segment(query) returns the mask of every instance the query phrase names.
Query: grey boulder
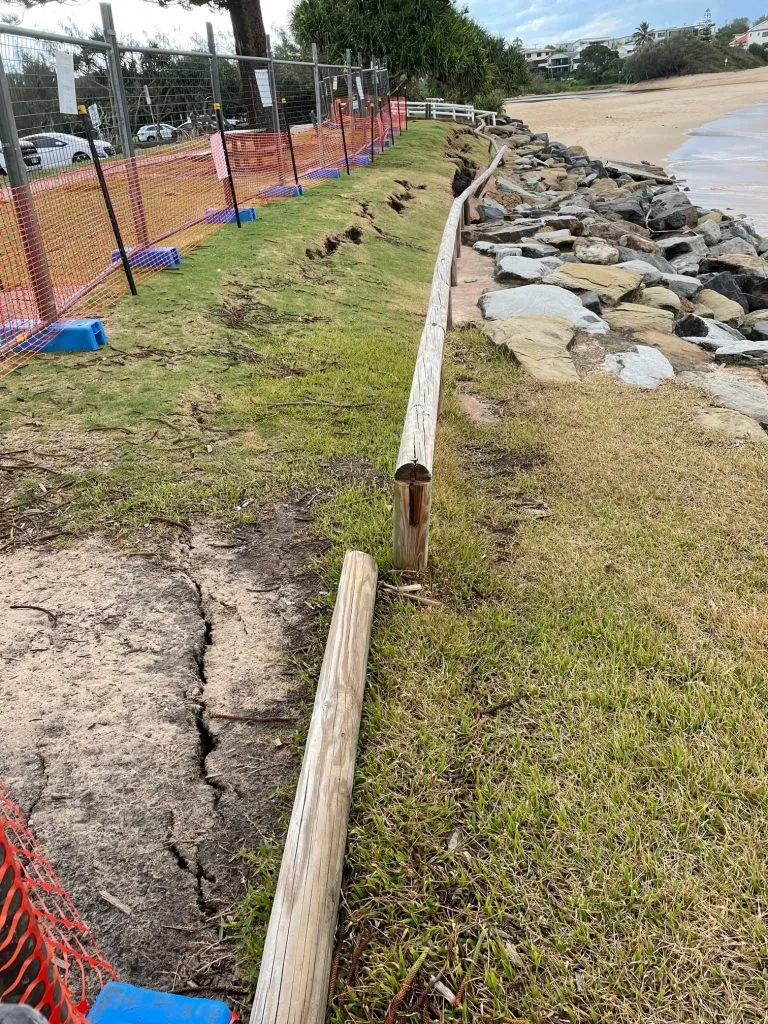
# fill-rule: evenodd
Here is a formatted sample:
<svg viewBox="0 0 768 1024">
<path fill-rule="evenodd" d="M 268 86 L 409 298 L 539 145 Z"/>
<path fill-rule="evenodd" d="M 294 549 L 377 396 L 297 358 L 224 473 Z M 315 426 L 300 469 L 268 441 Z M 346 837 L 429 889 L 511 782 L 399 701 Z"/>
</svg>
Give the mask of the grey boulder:
<svg viewBox="0 0 768 1024">
<path fill-rule="evenodd" d="M 500 203 L 488 196 L 483 196 L 478 205 L 478 211 L 482 222 L 491 221 L 503 221 L 506 216 L 506 208 Z"/>
<path fill-rule="evenodd" d="M 521 282 L 530 283 L 539 281 L 561 265 L 561 261 L 557 257 L 551 256 L 540 259 L 532 259 L 521 256 L 505 255 L 499 254 L 496 259 L 496 265 L 494 275 L 495 279 L 502 283 Z"/>
<path fill-rule="evenodd" d="M 637 260 L 647 263 L 658 270 L 663 274 L 675 274 L 674 268 L 668 260 L 662 256 L 619 245 L 619 255 L 621 263 Z"/>
<path fill-rule="evenodd" d="M 609 329 L 607 324 L 599 317 L 585 308 L 577 295 L 562 287 L 543 285 L 527 285 L 517 288 L 485 292 L 480 298 L 478 303 L 485 319 L 496 320 L 519 316 L 558 316 L 568 320 L 576 327 L 589 333 L 607 333 Z"/>
<path fill-rule="evenodd" d="M 722 295 L 738 303 L 745 312 L 749 312 L 749 303 L 735 276 L 729 272 L 722 272 L 702 275 L 700 279 L 705 287 Z"/>
<path fill-rule="evenodd" d="M 651 264 L 641 259 L 633 259 L 615 264 L 618 268 L 626 270 L 641 276 L 645 285 L 652 286 L 661 282 L 663 273 Z"/>
<path fill-rule="evenodd" d="M 757 247 L 750 242 L 738 236 L 733 238 L 722 241 L 710 248 L 711 255 L 730 254 L 739 253 L 749 255 L 758 255 Z"/>
<path fill-rule="evenodd" d="M 653 231 L 663 231 L 695 226 L 698 221 L 698 213 L 685 194 L 677 191 L 667 191 L 655 197 L 651 204 L 646 225 Z"/>
<path fill-rule="evenodd" d="M 673 273 L 662 275 L 662 283 L 680 297 L 685 298 L 692 299 L 702 291 L 703 285 L 697 278 L 684 275 Z"/>
<path fill-rule="evenodd" d="M 661 248 L 665 257 L 669 260 L 682 255 L 691 253 L 703 256 L 707 255 L 708 249 L 706 241 L 698 235 L 694 234 L 679 235 L 656 239 L 657 243 Z"/>
<path fill-rule="evenodd" d="M 749 341 L 727 343 L 715 350 L 715 361 L 720 363 L 753 366 L 768 364 L 768 341 L 753 340 Z"/>
<path fill-rule="evenodd" d="M 669 379 L 675 376 L 673 366 L 663 353 L 654 347 L 638 344 L 628 351 L 608 354 L 603 364 L 603 369 L 613 373 L 623 382 L 647 389 L 654 389 L 665 379 Z"/>
</svg>

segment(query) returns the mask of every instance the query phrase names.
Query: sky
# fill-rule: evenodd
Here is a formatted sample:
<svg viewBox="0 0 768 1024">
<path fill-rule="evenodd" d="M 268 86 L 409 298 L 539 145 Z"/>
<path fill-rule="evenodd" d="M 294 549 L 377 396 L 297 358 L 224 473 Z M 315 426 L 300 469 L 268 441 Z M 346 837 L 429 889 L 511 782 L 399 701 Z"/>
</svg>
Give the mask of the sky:
<svg viewBox="0 0 768 1024">
<path fill-rule="evenodd" d="M 582 37 L 630 34 L 640 20 L 648 20 L 654 29 L 701 22 L 706 6 L 706 0 L 644 0 L 639 4 L 631 5 L 613 0 L 502 0 L 468 0 L 470 15 L 487 29 L 510 40 L 520 36 L 527 46 L 554 44 Z M 206 20 L 212 21 L 218 33 L 229 31 L 229 20 L 227 14 L 200 7 L 187 12 L 175 7 L 163 9 L 148 0 L 111 0 L 118 34 L 141 38 L 147 33 L 162 32 L 183 46 L 192 36 L 204 33 Z M 22 23 L 29 27 L 55 29 L 64 21 L 72 20 L 83 29 L 100 23 L 99 0 L 67 0 L 63 3 L 52 2 L 41 8 L 22 12 Z M 711 5 L 712 17 L 716 25 L 742 15 L 755 18 L 768 9 L 768 0 L 738 0 L 735 4 L 722 1 Z M 288 23 L 292 0 L 262 0 L 262 10 L 267 30 Z M 0 0 L 0 14 L 10 10 L 8 4 Z"/>
</svg>

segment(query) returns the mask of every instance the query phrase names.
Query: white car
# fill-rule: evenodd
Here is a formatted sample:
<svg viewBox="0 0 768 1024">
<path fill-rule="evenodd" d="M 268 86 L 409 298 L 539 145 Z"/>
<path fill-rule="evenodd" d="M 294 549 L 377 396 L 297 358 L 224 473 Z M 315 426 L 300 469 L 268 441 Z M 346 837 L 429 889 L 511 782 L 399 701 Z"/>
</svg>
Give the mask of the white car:
<svg viewBox="0 0 768 1024">
<path fill-rule="evenodd" d="M 168 141 L 176 138 L 178 133 L 176 128 L 169 124 L 165 123 L 146 125 L 139 128 L 137 134 L 137 138 L 139 142 L 144 143 L 151 141 L 155 141 L 158 137 L 158 129 L 160 139 Z"/>
<path fill-rule="evenodd" d="M 30 142 L 36 147 L 41 159 L 41 167 L 45 169 L 72 166 L 70 165 L 91 161 L 91 156 L 87 140 L 73 135 L 55 132 L 26 136 L 24 141 Z M 102 140 L 95 140 L 95 148 L 100 158 L 107 158 L 114 155 L 114 150 L 112 146 Z"/>
<path fill-rule="evenodd" d="M 28 168 L 35 170 L 40 168 L 41 164 L 41 159 L 34 144 L 28 140 L 24 139 L 20 141 L 20 146 L 24 162 Z M 7 176 L 7 170 L 2 146 L 0 143 L 0 176 Z"/>
</svg>

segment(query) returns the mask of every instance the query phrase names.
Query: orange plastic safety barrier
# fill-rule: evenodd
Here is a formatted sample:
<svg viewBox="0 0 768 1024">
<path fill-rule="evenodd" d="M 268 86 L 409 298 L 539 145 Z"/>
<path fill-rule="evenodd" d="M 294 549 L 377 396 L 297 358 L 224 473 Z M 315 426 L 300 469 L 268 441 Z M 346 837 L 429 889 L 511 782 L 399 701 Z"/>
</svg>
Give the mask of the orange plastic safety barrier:
<svg viewBox="0 0 768 1024">
<path fill-rule="evenodd" d="M 34 836 L 24 822 L 22 812 L 10 799 L 4 785 L 0 782 L 0 1002 L 27 1004 L 39 1011 L 53 1024 L 85 1024 L 85 1015 L 92 1000 L 106 981 L 115 977 L 114 969 L 102 956 L 89 929 L 80 919 L 70 898 L 65 892 L 50 863 L 42 856 Z"/>
</svg>

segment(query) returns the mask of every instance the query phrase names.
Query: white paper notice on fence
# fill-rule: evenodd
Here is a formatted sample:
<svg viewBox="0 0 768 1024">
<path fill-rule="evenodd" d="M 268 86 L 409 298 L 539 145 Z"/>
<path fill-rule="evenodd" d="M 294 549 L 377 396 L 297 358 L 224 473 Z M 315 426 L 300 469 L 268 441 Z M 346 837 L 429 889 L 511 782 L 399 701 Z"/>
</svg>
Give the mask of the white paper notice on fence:
<svg viewBox="0 0 768 1024">
<path fill-rule="evenodd" d="M 272 107 L 273 102 L 270 85 L 269 71 L 265 69 L 257 69 L 254 71 L 261 102 L 263 107 Z"/>
<path fill-rule="evenodd" d="M 218 180 L 222 181 L 227 180 L 229 176 L 227 171 L 226 160 L 222 140 L 220 134 L 215 134 L 210 136 L 211 150 Z"/>
<path fill-rule="evenodd" d="M 59 111 L 66 114 L 77 114 L 77 104 L 73 55 L 70 50 L 55 50 L 55 63 L 58 89 Z"/>
<path fill-rule="evenodd" d="M 362 80 L 360 76 L 356 76 L 356 82 L 357 90 L 360 100 L 364 100 L 365 96 Z"/>
<path fill-rule="evenodd" d="M 333 77 L 332 85 L 332 89 L 334 92 L 337 91 L 337 85 L 338 81 L 337 77 Z"/>
<path fill-rule="evenodd" d="M 95 103 L 88 106 L 88 112 L 93 126 L 97 129 L 101 126 L 101 118 L 98 105 Z"/>
</svg>

